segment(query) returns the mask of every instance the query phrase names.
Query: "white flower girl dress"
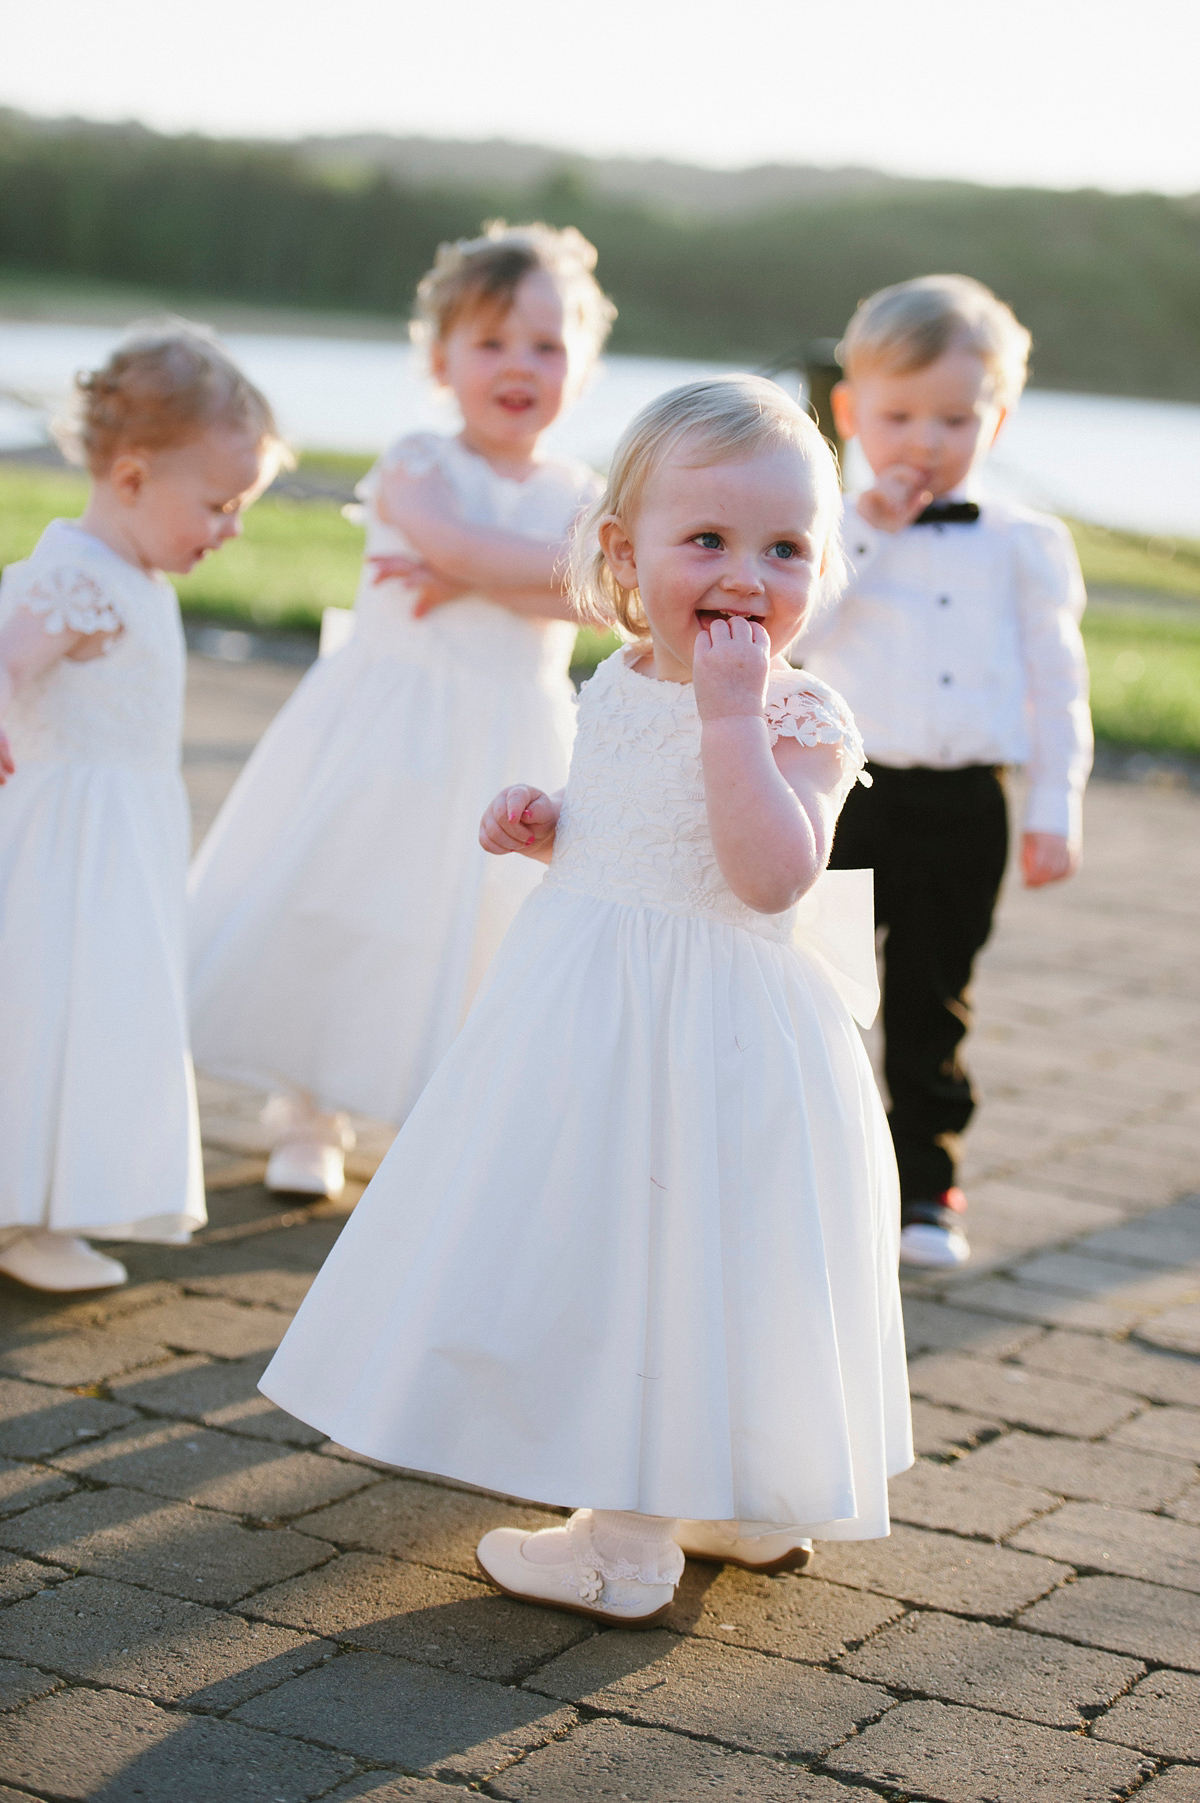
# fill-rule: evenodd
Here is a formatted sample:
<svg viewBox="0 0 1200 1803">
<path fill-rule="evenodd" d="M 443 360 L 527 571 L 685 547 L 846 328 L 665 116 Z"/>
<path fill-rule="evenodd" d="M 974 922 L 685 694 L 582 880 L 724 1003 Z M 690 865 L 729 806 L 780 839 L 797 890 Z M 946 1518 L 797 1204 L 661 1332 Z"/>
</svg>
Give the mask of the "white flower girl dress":
<svg viewBox="0 0 1200 1803">
<path fill-rule="evenodd" d="M 60 520 L 49 525 L 29 560 L 9 565 L 0 584 L 0 621 L 22 607 L 42 617 L 46 632 L 112 633 L 103 655 L 86 661 L 63 660 L 18 692 L 5 717 L 18 769 L 0 794 L 0 1229 L 40 1229 L 103 1238 L 182 1242 L 206 1220 L 195 1096 L 187 1044 L 184 893 L 189 839 L 188 805 L 179 767 L 186 654 L 176 595 L 165 577 L 146 575 L 75 524 Z"/>
<path fill-rule="evenodd" d="M 556 791 L 565 779 L 576 720 L 568 669 L 576 631 L 569 623 L 522 617 L 481 597 L 466 597 L 413 620 L 411 591 L 396 580 L 375 585 L 365 562 L 348 643 L 313 667 L 262 739 L 201 848 L 192 872 L 190 922 L 194 1051 L 201 1069 L 262 1088 L 308 1093 L 321 1105 L 400 1123 L 456 1034 L 487 964 L 539 873 L 515 858 L 503 869 L 477 845 L 478 818 L 495 791 L 521 776 Z M 455 439 L 427 432 L 399 441 L 359 486 L 367 527 L 366 556 L 411 550 L 375 506 L 383 472 L 394 463 L 416 476 L 438 467 L 450 483 L 466 519 L 548 542 L 564 537 L 599 485 L 583 465 L 545 462 L 525 481 L 506 479 Z"/>
<path fill-rule="evenodd" d="M 581 693 L 579 730 L 551 866 L 516 920 L 473 1011 L 341 1235 L 261 1383 L 274 1402 L 362 1454 L 535 1501 L 703 1521 L 786 1524 L 820 1538 L 861 1539 L 888 1533 L 887 1478 L 913 1461 L 897 1269 L 898 1188 L 889 1132 L 852 1009 L 869 1020 L 877 1001 L 869 872 L 832 872 L 789 913 L 765 916 L 739 902 L 717 867 L 706 818 L 694 690 L 639 674 L 626 650 L 613 655 Z M 843 797 L 863 767 L 862 743 L 840 698 L 805 672 L 776 668 L 768 689 L 771 732 L 843 747 Z"/>
</svg>

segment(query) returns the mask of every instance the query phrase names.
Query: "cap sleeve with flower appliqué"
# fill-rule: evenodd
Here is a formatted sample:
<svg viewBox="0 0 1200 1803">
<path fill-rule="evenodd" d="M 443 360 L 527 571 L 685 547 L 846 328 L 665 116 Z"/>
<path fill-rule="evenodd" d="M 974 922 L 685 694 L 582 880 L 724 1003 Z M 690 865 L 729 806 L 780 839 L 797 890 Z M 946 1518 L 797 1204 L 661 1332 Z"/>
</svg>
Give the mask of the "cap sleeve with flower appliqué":
<svg viewBox="0 0 1200 1803">
<path fill-rule="evenodd" d="M 65 562 L 41 569 L 32 560 L 10 567 L 4 574 L 3 589 L 4 613 L 7 617 L 22 608 L 40 617 L 45 633 L 55 636 L 67 631 L 89 636 L 105 634 L 103 650 L 110 650 L 125 625 L 110 589 L 104 586 L 84 567 Z"/>
<path fill-rule="evenodd" d="M 847 703 L 835 690 L 808 672 L 788 671 L 770 679 L 764 712 L 772 745 L 787 737 L 808 748 L 827 743 L 839 748 L 842 771 L 838 805 L 842 804 L 856 781 L 869 788 L 873 780 L 865 769 L 866 757 L 862 739 Z"/>
</svg>

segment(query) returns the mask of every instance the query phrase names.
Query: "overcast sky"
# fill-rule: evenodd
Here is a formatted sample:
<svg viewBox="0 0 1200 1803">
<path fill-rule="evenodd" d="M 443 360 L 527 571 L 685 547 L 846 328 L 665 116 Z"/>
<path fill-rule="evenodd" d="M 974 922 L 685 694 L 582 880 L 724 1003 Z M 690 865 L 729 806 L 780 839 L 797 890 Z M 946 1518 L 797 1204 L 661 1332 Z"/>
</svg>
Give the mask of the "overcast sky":
<svg viewBox="0 0 1200 1803">
<path fill-rule="evenodd" d="M 908 0 L 534 0 L 202 0 L 0 0 L 0 102 L 38 113 L 139 119 L 163 129 L 266 136 L 370 130 L 478 139 L 496 135 L 604 154 L 656 155 L 729 167 L 769 161 L 867 165 L 921 176 L 956 176 L 998 183 L 1200 191 L 1196 72 L 1200 62 L 1200 4 L 1191 0 Z"/>
</svg>

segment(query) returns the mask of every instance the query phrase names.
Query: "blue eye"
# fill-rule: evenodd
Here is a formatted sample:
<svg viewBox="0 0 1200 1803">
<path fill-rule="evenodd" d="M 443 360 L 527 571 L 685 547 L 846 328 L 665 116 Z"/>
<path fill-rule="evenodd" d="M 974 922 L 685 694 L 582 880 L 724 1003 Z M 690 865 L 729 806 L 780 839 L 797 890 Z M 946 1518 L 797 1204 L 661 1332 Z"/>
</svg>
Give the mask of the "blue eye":
<svg viewBox="0 0 1200 1803">
<path fill-rule="evenodd" d="M 719 534 L 715 532 L 702 532 L 695 536 L 695 542 L 707 550 L 718 550 L 722 548 L 722 542 Z"/>
</svg>

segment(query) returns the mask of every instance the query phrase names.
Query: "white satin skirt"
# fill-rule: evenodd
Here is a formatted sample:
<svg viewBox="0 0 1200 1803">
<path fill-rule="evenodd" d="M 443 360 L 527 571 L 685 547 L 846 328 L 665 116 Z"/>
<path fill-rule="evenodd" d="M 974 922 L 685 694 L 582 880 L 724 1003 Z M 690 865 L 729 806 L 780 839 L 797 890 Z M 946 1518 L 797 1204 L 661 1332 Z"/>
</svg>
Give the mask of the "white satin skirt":
<svg viewBox="0 0 1200 1803">
<path fill-rule="evenodd" d="M 120 765 L 24 761 L 0 797 L 0 1228 L 41 1227 L 102 1238 L 179 1242 L 206 1221 L 198 1120 L 187 1033 L 184 930 L 184 887 L 188 842 L 188 802 L 179 773 Z"/>
<path fill-rule="evenodd" d="M 859 1539 L 888 1533 L 887 1479 L 913 1462 L 897 1266 L 899 1192 L 889 1132 L 857 1027 L 818 957 L 714 919 L 626 905 L 546 884 L 526 902 L 468 1019 L 344 1230 L 261 1383 L 270 1399 L 341 1443 L 376 1459 L 550 1504 L 693 1518 L 793 1524 L 817 1537 Z"/>
<path fill-rule="evenodd" d="M 462 658 L 380 653 L 363 633 L 313 666 L 259 743 L 196 857 L 189 882 L 192 1046 L 198 1067 L 217 1076 L 265 1089 L 310 1091 L 321 1105 L 400 1124 L 456 1035 L 486 968 L 540 872 L 523 858 L 491 859 L 477 844 L 480 817 L 496 792 L 524 780 L 553 792 L 565 783 L 575 725 L 573 693 L 564 670 L 537 676 L 491 667 L 482 673 Z"/>
</svg>

